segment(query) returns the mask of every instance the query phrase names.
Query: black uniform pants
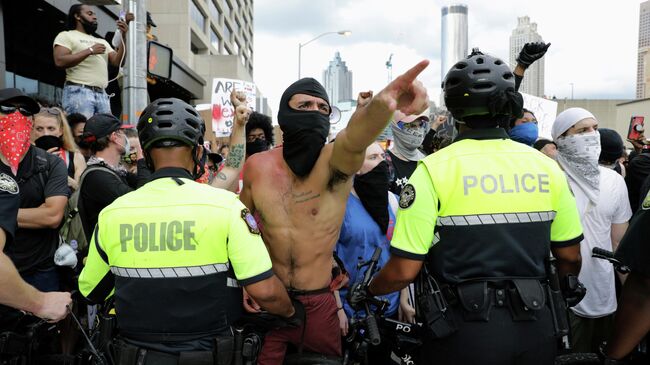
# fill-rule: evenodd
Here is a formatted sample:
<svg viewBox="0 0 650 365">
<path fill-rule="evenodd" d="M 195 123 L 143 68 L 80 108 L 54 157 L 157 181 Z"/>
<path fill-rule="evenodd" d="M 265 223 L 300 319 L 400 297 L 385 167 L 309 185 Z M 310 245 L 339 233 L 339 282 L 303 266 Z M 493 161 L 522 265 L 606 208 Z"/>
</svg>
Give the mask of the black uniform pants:
<svg viewBox="0 0 650 365">
<path fill-rule="evenodd" d="M 423 343 L 420 364 L 431 364 L 440 365 L 451 364 L 474 365 L 553 365 L 558 343 L 553 335 L 554 330 L 550 309 L 546 307 L 538 312 L 538 321 L 513 321 L 508 307 L 495 307 L 491 309 L 489 322 L 469 321 L 464 321 L 461 311 L 458 307 L 453 307 L 454 314 L 458 331 L 446 338 L 434 340 L 427 340 Z"/>
</svg>

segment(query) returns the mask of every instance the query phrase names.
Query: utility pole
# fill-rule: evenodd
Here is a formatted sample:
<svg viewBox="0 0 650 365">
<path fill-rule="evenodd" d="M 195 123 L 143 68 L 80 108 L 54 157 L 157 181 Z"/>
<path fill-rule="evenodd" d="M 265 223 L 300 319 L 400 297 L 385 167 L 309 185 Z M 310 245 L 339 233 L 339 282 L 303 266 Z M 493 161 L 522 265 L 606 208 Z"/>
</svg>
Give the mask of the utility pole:
<svg viewBox="0 0 650 365">
<path fill-rule="evenodd" d="M 124 124 L 128 124 L 137 125 L 138 118 L 147 104 L 148 99 L 146 78 L 147 68 L 146 14 L 146 7 L 145 0 L 128 0 L 127 5 L 127 12 L 134 13 L 135 19 L 130 24 L 127 36 L 126 61 L 124 71 L 124 80 L 122 97 L 123 111 L 122 120 Z"/>
</svg>

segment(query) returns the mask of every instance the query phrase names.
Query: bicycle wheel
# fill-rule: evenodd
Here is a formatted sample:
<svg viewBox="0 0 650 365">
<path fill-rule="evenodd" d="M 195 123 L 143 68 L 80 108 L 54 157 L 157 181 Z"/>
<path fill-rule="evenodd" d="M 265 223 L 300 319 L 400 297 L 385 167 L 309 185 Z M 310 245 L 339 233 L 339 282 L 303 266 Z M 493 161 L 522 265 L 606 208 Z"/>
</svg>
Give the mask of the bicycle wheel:
<svg viewBox="0 0 650 365">
<path fill-rule="evenodd" d="M 555 365 L 577 365 L 581 364 L 588 365 L 592 364 L 595 365 L 602 364 L 596 353 L 571 353 L 562 355 L 556 357 L 555 361 Z"/>
</svg>

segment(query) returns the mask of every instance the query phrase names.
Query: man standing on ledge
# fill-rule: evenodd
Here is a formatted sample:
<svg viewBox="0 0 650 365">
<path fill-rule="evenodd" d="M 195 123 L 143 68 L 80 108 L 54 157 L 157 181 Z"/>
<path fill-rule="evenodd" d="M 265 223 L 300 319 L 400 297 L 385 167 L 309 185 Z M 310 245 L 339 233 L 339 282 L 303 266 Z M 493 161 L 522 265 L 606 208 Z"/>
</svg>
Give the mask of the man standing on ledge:
<svg viewBox="0 0 650 365">
<path fill-rule="evenodd" d="M 70 9 L 68 15 L 68 31 L 64 31 L 58 34 L 54 41 L 54 62 L 57 67 L 66 69 L 66 80 L 63 92 L 63 106 L 67 114 L 80 113 L 89 118 L 98 113 L 110 114 L 111 112 L 108 96 L 104 90 L 108 84 L 108 63 L 117 68 L 125 58 L 125 37 L 128 30 L 128 24 L 121 20 L 117 20 L 117 26 L 123 38 L 118 48 L 114 50 L 108 42 L 96 36 L 97 25 L 97 15 L 89 5 L 74 4 Z M 129 13 L 128 18 L 133 17 Z"/>
<path fill-rule="evenodd" d="M 280 101 L 278 120 L 283 133 L 284 147 L 252 155 L 244 171 L 244 184 L 240 199 L 260 220 L 264 240 L 272 259 L 274 272 L 288 289 L 289 293 L 304 304 L 306 312 L 306 327 L 276 330 L 267 334 L 258 364 L 282 364 L 287 344 L 292 343 L 302 349 L 327 355 L 341 356 L 339 324 L 335 299 L 330 289 L 333 250 L 337 240 L 345 209 L 345 203 L 352 187 L 352 177 L 362 165 L 366 149 L 384 129 L 395 111 L 399 110 L 408 115 L 420 113 L 427 108 L 427 91 L 416 78 L 428 65 L 428 61 L 422 61 L 392 82 L 373 98 L 371 92 L 361 93 L 359 105 L 346 129 L 339 133 L 335 142 L 325 145 L 329 130 L 330 104 L 325 90 L 316 80 L 309 78 L 298 80 L 285 91 Z"/>
</svg>

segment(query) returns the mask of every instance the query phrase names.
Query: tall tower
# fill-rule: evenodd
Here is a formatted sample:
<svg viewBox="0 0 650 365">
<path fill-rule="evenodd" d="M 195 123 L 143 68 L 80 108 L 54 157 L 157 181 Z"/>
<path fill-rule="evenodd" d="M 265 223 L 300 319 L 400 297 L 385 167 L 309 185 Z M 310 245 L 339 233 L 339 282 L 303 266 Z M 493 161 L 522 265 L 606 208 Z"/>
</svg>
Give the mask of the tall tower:
<svg viewBox="0 0 650 365">
<path fill-rule="evenodd" d="M 650 1 L 646 1 L 640 4 L 639 28 L 638 45 L 637 81 L 636 98 L 645 98 L 650 97 L 650 90 L 648 90 L 648 83 L 650 83 Z"/>
<path fill-rule="evenodd" d="M 542 36 L 537 33 L 537 23 L 531 23 L 528 16 L 518 17 L 518 25 L 512 32 L 510 39 L 510 65 L 513 70 L 516 66 L 516 59 L 525 43 L 534 42 L 543 42 Z M 521 85 L 519 91 L 536 96 L 541 97 L 544 95 L 544 72 L 545 68 L 544 57 L 531 65 L 527 70 Z"/>
<path fill-rule="evenodd" d="M 330 61 L 327 69 L 323 71 L 323 83 L 330 99 L 330 104 L 335 105 L 340 102 L 352 100 L 352 72 L 348 70 L 346 63 L 342 60 L 338 51 L 336 51 L 333 61 Z"/>
<path fill-rule="evenodd" d="M 468 13 L 468 7 L 465 5 L 451 5 L 442 7 L 442 20 L 441 25 L 442 29 L 441 34 L 441 80 L 443 80 L 450 68 L 457 62 L 464 58 L 468 55 L 468 23 L 467 19 Z"/>
</svg>

